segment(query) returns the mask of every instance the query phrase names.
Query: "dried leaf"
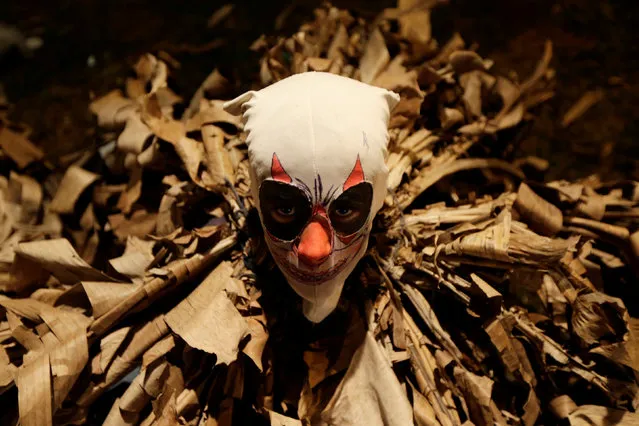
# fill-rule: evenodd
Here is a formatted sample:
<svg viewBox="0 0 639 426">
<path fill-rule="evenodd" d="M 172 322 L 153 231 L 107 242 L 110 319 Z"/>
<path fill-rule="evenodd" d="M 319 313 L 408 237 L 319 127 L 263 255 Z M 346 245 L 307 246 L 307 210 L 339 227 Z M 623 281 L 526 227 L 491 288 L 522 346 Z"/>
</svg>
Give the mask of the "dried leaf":
<svg viewBox="0 0 639 426">
<path fill-rule="evenodd" d="M 383 36 L 379 28 L 375 28 L 371 33 L 365 48 L 364 53 L 360 61 L 359 69 L 361 77 L 361 81 L 365 83 L 370 83 L 377 77 L 390 61 L 390 56 Z"/>
<path fill-rule="evenodd" d="M 82 285 L 92 306 L 92 313 L 94 318 L 98 318 L 103 315 L 139 289 L 139 286 L 133 284 L 93 281 L 83 281 Z"/>
<path fill-rule="evenodd" d="M 268 340 L 268 332 L 265 323 L 265 318 L 253 317 L 249 317 L 247 320 L 249 333 L 251 337 L 249 341 L 241 351 L 251 358 L 259 370 L 263 371 L 262 359 L 264 348 Z"/>
<path fill-rule="evenodd" d="M 479 425 L 507 424 L 492 400 L 492 390 L 494 382 L 486 376 L 478 376 L 468 371 L 458 367 L 454 367 L 454 376 L 460 387 L 469 406 L 471 420 L 474 424 Z"/>
<path fill-rule="evenodd" d="M 228 152 L 224 145 L 224 136 L 222 130 L 216 126 L 212 125 L 207 125 L 202 127 L 202 135 L 206 152 L 206 162 L 210 176 L 211 181 L 214 185 L 223 186 L 228 182 L 235 184 L 235 175 L 232 163 Z"/>
<path fill-rule="evenodd" d="M 90 111 L 98 117 L 98 125 L 102 127 L 113 127 L 121 125 L 127 122 L 130 118 L 134 117 L 137 109 L 135 102 L 124 97 L 122 91 L 118 89 L 112 91 L 105 95 L 93 101 L 89 106 Z"/>
<path fill-rule="evenodd" d="M 267 410 L 269 415 L 270 425 L 273 426 L 302 426 L 302 424 L 299 420 L 291 418 L 270 410 Z"/>
<path fill-rule="evenodd" d="M 340 383 L 333 396 L 321 415 L 322 421 L 326 424 L 355 424 L 380 425 L 413 425 L 412 409 L 405 393 L 397 379 L 378 344 L 370 333 L 366 333 L 366 337 L 354 355 L 346 374 Z"/>
<path fill-rule="evenodd" d="M 413 399 L 413 405 L 415 424 L 417 426 L 438 426 L 441 424 L 436 420 L 436 415 L 432 407 L 426 398 L 411 384 Z"/>
<path fill-rule="evenodd" d="M 248 334 L 249 330 L 247 322 L 240 314 L 223 291 L 231 277 L 232 269 L 229 263 L 225 262 L 219 265 L 189 296 L 166 315 L 166 322 L 172 330 L 187 342 L 190 346 L 216 355 L 218 363 L 229 364 L 237 358 L 239 342 Z"/>
<path fill-rule="evenodd" d="M 16 132 L 2 125 L 0 121 L 0 148 L 15 162 L 19 169 L 23 169 L 28 165 L 34 162 L 42 160 L 44 157 L 44 153 L 30 141 L 24 134 Z"/>
<path fill-rule="evenodd" d="M 563 216 L 561 210 L 552 204 L 535 194 L 529 186 L 522 182 L 518 191 L 515 206 L 525 221 L 530 225 L 531 229 L 542 234 L 548 236 L 552 236 L 561 230 L 563 223 Z"/>
<path fill-rule="evenodd" d="M 23 243 L 19 244 L 16 250 L 16 254 L 20 262 L 13 265 L 19 264 L 21 268 L 34 268 L 50 273 L 63 283 L 73 284 L 83 280 L 104 281 L 114 281 L 113 279 L 92 267 L 79 257 L 67 239 L 53 239 L 55 240 L 38 241 Z"/>
<path fill-rule="evenodd" d="M 72 213 L 76 203 L 81 194 L 92 184 L 98 180 L 99 176 L 76 166 L 70 166 L 67 170 L 49 207 L 51 211 L 64 214 Z"/>
<path fill-rule="evenodd" d="M 44 353 L 33 361 L 22 366 L 18 371 L 16 382 L 19 391 L 18 396 L 18 402 L 20 414 L 20 423 L 25 426 L 52 426 L 53 424 L 51 373 L 51 367 L 48 353 Z"/>
<path fill-rule="evenodd" d="M 100 351 L 98 361 L 99 369 L 92 372 L 95 374 L 102 374 L 106 371 L 117 352 L 131 331 L 131 326 L 125 326 L 114 331 L 100 340 Z"/>
<path fill-rule="evenodd" d="M 450 64 L 453 68 L 453 70 L 463 78 L 462 74 L 469 73 L 476 71 L 485 71 L 486 67 L 481 57 L 475 52 L 467 50 L 460 50 L 452 53 L 449 57 Z"/>
<path fill-rule="evenodd" d="M 602 406 L 590 405 L 583 405 L 579 407 L 568 416 L 568 421 L 571 426 L 603 426 L 615 424 L 615 426 L 633 426 L 639 424 L 639 414 L 617 409 Z"/>
<path fill-rule="evenodd" d="M 419 58 L 433 49 L 435 43 L 431 36 L 431 17 L 430 8 L 434 2 L 430 2 L 421 0 L 400 0 L 397 2 L 398 12 L 398 19 L 400 31 L 399 35 L 408 41 L 415 52 L 415 57 Z"/>
<path fill-rule="evenodd" d="M 21 214 L 18 220 L 24 224 L 35 224 L 38 215 L 41 208 L 43 196 L 42 189 L 39 183 L 29 176 L 23 175 L 19 175 L 11 171 L 8 190 L 13 194 L 11 201 L 16 204 L 20 204 L 21 210 Z"/>
<path fill-rule="evenodd" d="M 597 90 L 585 92 L 569 109 L 564 115 L 561 122 L 562 127 L 567 127 L 585 113 L 591 107 L 604 98 L 604 94 L 603 90 L 599 89 Z"/>
<path fill-rule="evenodd" d="M 575 333 L 583 342 L 587 346 L 594 344 L 600 344 L 605 341 L 612 343 L 620 341 L 629 329 L 629 316 L 623 303 L 620 299 L 612 297 L 602 293 L 597 292 L 593 293 L 580 295 L 573 304 L 572 327 Z"/>
<path fill-rule="evenodd" d="M 460 76 L 460 84 L 464 89 L 463 100 L 467 109 L 473 117 L 482 117 L 482 97 L 481 99 L 482 81 L 481 76 L 479 71 L 470 71 Z"/>
<path fill-rule="evenodd" d="M 150 143 L 150 139 L 153 134 L 146 124 L 141 119 L 139 115 L 132 115 L 126 122 L 124 129 L 120 134 L 117 140 L 117 146 L 120 151 L 129 153 L 140 154 L 146 147 L 146 145 Z"/>
<path fill-rule="evenodd" d="M 129 252 L 131 253 L 126 253 L 122 256 L 110 260 L 109 263 L 118 273 L 132 279 L 139 278 L 143 278 L 147 269 L 153 261 L 154 257 L 148 253 L 136 252 Z"/>
</svg>

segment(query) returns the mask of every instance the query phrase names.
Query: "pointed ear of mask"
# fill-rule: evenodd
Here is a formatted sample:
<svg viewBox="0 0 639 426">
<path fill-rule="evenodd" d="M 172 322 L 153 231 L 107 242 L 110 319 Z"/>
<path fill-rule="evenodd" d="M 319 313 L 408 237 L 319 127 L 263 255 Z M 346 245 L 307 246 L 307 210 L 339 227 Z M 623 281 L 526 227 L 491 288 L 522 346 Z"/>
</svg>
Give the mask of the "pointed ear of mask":
<svg viewBox="0 0 639 426">
<path fill-rule="evenodd" d="M 395 92 L 389 90 L 385 90 L 384 96 L 388 104 L 389 111 L 389 115 L 391 114 L 393 110 L 399 102 L 400 100 L 400 95 Z"/>
<path fill-rule="evenodd" d="M 236 116 L 243 114 L 248 106 L 250 106 L 245 104 L 253 99 L 257 92 L 252 90 L 244 93 L 231 100 L 224 103 L 222 108 L 227 112 Z"/>
</svg>

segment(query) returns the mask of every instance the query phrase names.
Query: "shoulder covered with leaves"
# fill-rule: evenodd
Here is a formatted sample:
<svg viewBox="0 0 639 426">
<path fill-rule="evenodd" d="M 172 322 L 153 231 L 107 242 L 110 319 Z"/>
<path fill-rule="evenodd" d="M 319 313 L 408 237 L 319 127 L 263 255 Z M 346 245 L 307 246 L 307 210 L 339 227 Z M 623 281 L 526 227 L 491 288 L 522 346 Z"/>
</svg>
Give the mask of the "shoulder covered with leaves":
<svg viewBox="0 0 639 426">
<path fill-rule="evenodd" d="M 92 101 L 99 145 L 53 161 L 29 140 L 29 130 L 7 120 L 7 101 L 0 98 L 0 163 L 9 167 L 0 177 L 0 406 L 0 424 L 42 426 L 57 424 L 154 425 L 518 425 L 553 424 L 586 425 L 639 425 L 639 288 L 639 185 L 635 181 L 602 182 L 594 176 L 578 182 L 538 180 L 549 165 L 540 158 L 512 159 L 516 144 L 539 105 L 553 96 L 552 46 L 548 42 L 536 68 L 524 80 L 495 73 L 492 62 L 467 49 L 459 33 L 441 45 L 430 35 L 430 13 L 436 2 L 403 0 L 371 22 L 326 4 L 290 38 L 262 37 L 251 47 L 262 53 L 257 76 L 242 87 L 260 88 L 295 73 L 316 70 L 337 73 L 397 92 L 402 97 L 390 120 L 388 197 L 377 218 L 369 252 L 350 279 L 338 309 L 323 323 L 314 326 L 301 316 L 298 300 L 267 255 L 254 214 L 241 121 L 222 110 L 223 101 L 237 94 L 240 88 L 215 69 L 189 100 L 172 89 L 169 76 L 179 71 L 175 60 L 164 53 L 142 55 L 124 86 Z"/>
</svg>

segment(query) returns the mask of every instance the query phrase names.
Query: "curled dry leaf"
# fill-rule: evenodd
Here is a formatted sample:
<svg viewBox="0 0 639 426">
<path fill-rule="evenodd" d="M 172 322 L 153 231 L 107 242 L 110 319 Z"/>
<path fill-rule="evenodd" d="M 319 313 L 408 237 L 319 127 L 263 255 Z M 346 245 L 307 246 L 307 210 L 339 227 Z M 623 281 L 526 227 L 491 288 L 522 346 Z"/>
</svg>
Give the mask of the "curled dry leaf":
<svg viewBox="0 0 639 426">
<path fill-rule="evenodd" d="M 64 214 L 73 212 L 76 203 L 81 194 L 92 184 L 98 180 L 100 176 L 76 166 L 72 166 L 67 169 L 63 178 L 49 207 L 51 211 Z"/>
<path fill-rule="evenodd" d="M 359 72 L 360 70 L 361 80 L 365 83 L 370 83 L 377 77 L 390 61 L 390 55 L 386 46 L 382 32 L 377 28 L 371 32 L 362 57 L 360 61 Z"/>
<path fill-rule="evenodd" d="M 604 344 L 604 342 L 615 343 L 623 339 L 629 330 L 629 316 L 623 303 L 620 299 L 612 297 L 602 293 L 596 292 L 594 293 L 580 295 L 575 301 L 572 306 L 574 312 L 572 316 L 572 326 L 575 333 L 582 341 L 587 346 L 598 344 Z"/>
<path fill-rule="evenodd" d="M 528 110 L 553 96 L 550 42 L 533 74 L 520 85 L 514 76 L 492 75 L 492 62 L 467 49 L 458 33 L 440 48 L 430 29 L 432 1 L 403 0 L 371 22 L 328 4 L 317 9 L 313 19 L 288 38 L 264 36 L 253 47 L 263 52 L 259 81 L 229 82 L 215 69 L 187 103 L 169 87 L 169 73 L 181 65 L 165 52 L 143 55 L 122 87 L 93 102 L 91 109 L 107 132 L 92 132 L 100 141 L 99 156 L 84 151 L 60 160 L 61 173 L 43 162 L 36 175 L 27 165 L 43 161 L 43 153 L 28 141 L 29 132 L 7 121 L 4 105 L 0 105 L 0 146 L 10 168 L 0 180 L 0 288 L 13 295 L 0 297 L 0 405 L 25 425 L 86 423 L 90 413 L 107 399 L 113 407 L 105 423 L 151 425 L 260 423 L 251 416 L 276 424 L 300 424 L 294 414 L 319 423 L 353 423 L 359 415 L 369 424 L 520 424 L 532 426 L 549 410 L 566 423 L 627 421 L 638 407 L 639 322 L 632 316 L 632 287 L 639 262 L 638 184 L 631 181 L 604 183 L 595 178 L 527 185 L 519 166 L 544 172 L 548 165 L 538 159 L 507 161 L 472 156 L 485 150 L 485 157 L 509 155 L 519 134 L 518 124 L 533 117 Z M 261 307 L 280 280 L 244 215 L 252 206 L 247 152 L 239 116 L 231 116 L 219 106 L 240 87 L 260 86 L 306 70 L 323 70 L 397 91 L 402 97 L 390 121 L 388 154 L 389 190 L 370 255 L 362 261 L 362 276 L 354 276 L 340 308 L 355 305 L 367 314 L 368 335 L 361 347 L 355 338 L 332 349 L 321 324 L 311 329 L 288 314 L 295 304 Z M 598 98 L 588 95 L 563 120 L 570 123 Z M 490 185 L 458 177 L 457 172 L 479 168 Z M 92 261 L 136 283 L 119 283 L 88 264 Z M 554 383 L 567 404 L 548 401 L 547 383 Z M 139 365 L 143 365 L 126 391 L 117 384 Z M 93 201 L 87 206 L 76 205 L 93 185 Z M 578 407 L 567 394 L 594 404 Z M 485 134 L 499 139 L 499 153 Z M 287 352 L 285 363 L 275 357 L 277 350 Z M 95 172 L 103 174 L 105 183 L 96 184 Z M 602 293 L 614 287 L 618 299 Z M 75 225 L 71 213 L 83 213 Z M 384 269 L 370 272 L 375 261 Z"/>
<path fill-rule="evenodd" d="M 564 115 L 560 124 L 564 127 L 567 127 L 585 113 L 591 107 L 604 98 L 604 94 L 603 90 L 599 89 L 597 90 L 585 92 L 569 109 Z"/>
<path fill-rule="evenodd" d="M 19 169 L 22 169 L 34 162 L 42 160 L 44 157 L 44 153 L 28 139 L 26 135 L 15 131 L 7 127 L 0 121 L 0 147 L 4 153 L 8 156 L 15 162 Z"/>
<path fill-rule="evenodd" d="M 108 282 L 90 281 L 83 281 L 82 286 L 92 306 L 93 317 L 97 318 L 103 315 L 124 300 L 138 289 L 138 286 L 133 284 Z"/>
<path fill-rule="evenodd" d="M 191 346 L 217 356 L 217 363 L 229 364 L 237 358 L 239 342 L 249 333 L 248 324 L 228 298 L 224 289 L 232 279 L 231 274 L 233 270 L 229 263 L 225 262 L 219 265 L 189 296 L 166 315 L 166 321 L 170 328 Z"/>
<path fill-rule="evenodd" d="M 249 333 L 251 337 L 249 341 L 241 351 L 251 358 L 260 371 L 263 371 L 263 364 L 262 360 L 263 352 L 268 340 L 268 331 L 265 322 L 265 318 L 255 317 L 249 317 L 247 320 Z"/>
<path fill-rule="evenodd" d="M 587 405 L 577 406 L 573 400 L 567 395 L 562 395 L 551 400 L 551 409 L 557 418 L 567 421 L 570 426 L 602 426 L 612 424 L 623 426 L 627 426 L 639 424 L 639 414 L 603 406 L 591 405 Z"/>
<path fill-rule="evenodd" d="M 106 127 L 115 127 L 123 125 L 131 118 L 135 116 L 137 107 L 134 101 L 125 97 L 121 90 L 117 89 L 112 91 L 105 95 L 93 101 L 89 106 L 90 111 L 97 116 L 99 126 Z"/>
<path fill-rule="evenodd" d="M 515 207 L 522 216 L 530 225 L 532 230 L 547 236 L 551 236 L 560 231 L 563 224 L 563 216 L 561 210 L 534 193 L 530 187 L 522 182 L 519 187 L 515 203 Z"/>
<path fill-rule="evenodd" d="M 485 71 L 486 67 L 482 58 L 475 52 L 467 50 L 460 50 L 452 53 L 449 57 L 450 64 L 455 72 L 460 75 L 474 71 Z"/>
<path fill-rule="evenodd" d="M 141 119 L 139 115 L 135 114 L 130 117 L 126 122 L 124 129 L 117 138 L 117 146 L 120 151 L 129 153 L 138 154 L 142 153 L 146 147 L 153 133 Z"/>
</svg>

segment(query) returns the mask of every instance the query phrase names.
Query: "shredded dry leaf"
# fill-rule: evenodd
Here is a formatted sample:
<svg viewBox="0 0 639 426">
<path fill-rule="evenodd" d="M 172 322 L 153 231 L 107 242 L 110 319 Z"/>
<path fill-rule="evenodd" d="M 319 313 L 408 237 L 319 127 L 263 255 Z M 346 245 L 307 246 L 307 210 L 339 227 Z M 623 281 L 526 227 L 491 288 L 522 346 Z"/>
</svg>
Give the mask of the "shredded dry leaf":
<svg viewBox="0 0 639 426">
<path fill-rule="evenodd" d="M 190 98 L 173 91 L 171 75 L 179 72 L 180 63 L 166 52 L 142 55 L 123 85 L 92 101 L 89 109 L 97 118 L 99 145 L 61 161 L 60 168 L 50 167 L 26 131 L 0 115 L 0 150 L 12 161 L 0 184 L 0 405 L 22 425 L 84 424 L 96 409 L 104 412 L 103 424 L 147 426 L 261 424 L 288 426 L 307 424 L 400 425 L 534 425 L 554 419 L 572 425 L 636 424 L 639 405 L 639 324 L 634 283 L 639 270 L 639 184 L 632 181 L 601 183 L 597 177 L 575 181 L 534 182 L 522 172 L 528 167 L 542 173 L 550 167 L 546 159 L 526 158 L 510 162 L 493 145 L 496 138 L 511 149 L 521 124 L 532 119 L 536 106 L 553 97 L 552 43 L 546 43 L 538 64 L 526 79 L 496 73 L 490 59 L 483 58 L 456 33 L 441 45 L 430 32 L 433 1 L 402 0 L 371 22 L 327 4 L 315 9 L 314 18 L 289 37 L 262 36 L 251 48 L 261 53 L 257 82 L 236 82 L 215 68 Z M 329 322 L 311 328 L 299 315 L 297 296 L 292 295 L 250 224 L 251 196 L 247 151 L 240 118 L 226 113 L 221 106 L 244 83 L 259 88 L 301 71 L 328 71 L 396 91 L 401 99 L 389 120 L 388 195 L 375 223 L 373 242 Z M 602 91 L 587 92 L 560 120 L 567 127 L 603 97 Z M 225 5 L 209 18 L 211 28 L 232 16 L 233 5 Z M 294 5 L 281 12 L 276 24 L 282 26 Z M 33 163 L 45 164 L 46 175 L 30 171 Z"/>
</svg>

